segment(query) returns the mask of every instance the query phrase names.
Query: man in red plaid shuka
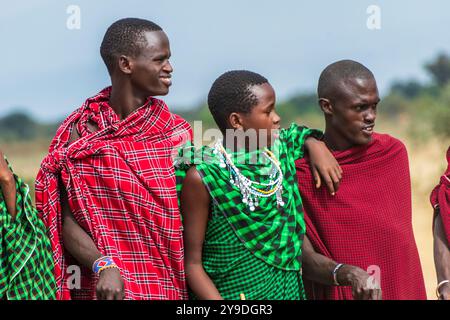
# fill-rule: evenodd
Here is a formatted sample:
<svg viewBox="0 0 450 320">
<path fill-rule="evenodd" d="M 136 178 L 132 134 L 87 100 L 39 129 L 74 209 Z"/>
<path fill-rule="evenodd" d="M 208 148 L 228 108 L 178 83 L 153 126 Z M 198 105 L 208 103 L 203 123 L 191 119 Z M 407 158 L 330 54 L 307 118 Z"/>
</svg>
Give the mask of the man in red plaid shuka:
<svg viewBox="0 0 450 320">
<path fill-rule="evenodd" d="M 169 62 L 170 52 L 169 41 L 160 27 L 150 21 L 129 18 L 117 21 L 109 27 L 102 42 L 101 53 L 111 75 L 112 85 L 88 100 L 64 121 L 51 144 L 48 155 L 43 161 L 36 182 L 36 205 L 48 228 L 53 248 L 59 299 L 187 299 L 183 261 L 182 229 L 178 207 L 173 162 L 173 156 L 178 146 L 190 139 L 190 127 L 184 120 L 170 112 L 164 102 L 152 97 L 167 94 L 171 83 L 170 75 L 173 70 Z M 77 268 L 72 265 L 81 266 L 81 281 L 77 281 Z"/>
<path fill-rule="evenodd" d="M 296 162 L 299 186 L 304 206 L 307 235 L 304 244 L 310 244 L 330 266 L 329 278 L 334 280 L 334 286 L 324 283 L 305 281 L 305 285 L 309 299 L 352 299 L 356 296 L 365 299 L 380 299 L 372 289 L 381 286 L 382 299 L 427 299 L 420 262 L 412 227 L 411 190 L 408 159 L 406 149 L 400 141 L 388 135 L 373 133 L 379 96 L 374 76 L 366 67 L 354 61 L 344 60 L 330 65 L 321 74 L 318 87 L 319 102 L 325 117 L 326 126 L 324 140 L 343 170 L 342 180 L 337 193 L 332 196 L 320 189 L 312 188 L 313 182 L 306 158 Z M 308 261 L 309 255 L 305 254 L 304 269 L 306 273 L 308 266 L 321 265 L 316 261 Z"/>
</svg>

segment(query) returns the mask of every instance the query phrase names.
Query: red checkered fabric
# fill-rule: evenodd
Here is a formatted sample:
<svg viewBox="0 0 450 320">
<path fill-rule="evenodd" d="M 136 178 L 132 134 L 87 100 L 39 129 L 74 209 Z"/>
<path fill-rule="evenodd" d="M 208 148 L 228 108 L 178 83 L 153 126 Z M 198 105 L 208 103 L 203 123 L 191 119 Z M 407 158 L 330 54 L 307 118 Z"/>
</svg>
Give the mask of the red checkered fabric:
<svg viewBox="0 0 450 320">
<path fill-rule="evenodd" d="M 343 178 L 339 190 L 335 196 L 331 196 L 324 187 L 316 190 L 310 171 L 307 157 L 296 162 L 299 186 L 304 206 L 307 235 L 318 252 L 338 262 L 357 266 L 365 270 L 372 266 L 378 266 L 380 273 L 373 276 L 381 280 L 381 288 L 383 292 L 383 299 L 426 299 L 426 295 L 420 262 L 412 227 L 411 190 L 408 159 L 406 149 L 399 140 L 383 134 L 374 134 L 373 139 L 369 144 L 333 153 L 343 170 Z M 351 287 L 329 287 L 306 281 L 308 299 L 352 299 Z"/>
<path fill-rule="evenodd" d="M 430 200 L 434 208 L 439 204 L 440 215 L 442 220 L 448 243 L 450 245 L 450 147 L 448 148 L 446 157 L 447 157 L 448 166 L 446 171 L 440 179 L 440 183 L 436 186 L 431 194 Z"/>
<path fill-rule="evenodd" d="M 173 155 L 177 152 L 176 148 L 191 138 L 191 130 L 187 122 L 170 112 L 163 101 L 150 97 L 145 104 L 122 121 L 108 104 L 111 88 L 106 88 L 86 102 L 63 122 L 50 146 L 48 156 L 43 160 L 36 182 L 36 206 L 49 231 L 53 249 L 59 299 L 95 299 L 95 288 L 98 278 L 89 269 L 81 267 L 81 289 L 71 289 L 67 281 L 74 271 L 67 267 L 79 264 L 64 250 L 61 233 L 61 209 L 58 182 L 59 176 L 66 187 L 71 211 L 80 225 L 91 237 L 102 254 L 111 256 L 120 269 L 125 285 L 125 299 L 187 299 L 183 261 L 182 228 L 178 209 L 176 187 L 173 165 Z M 81 138 L 67 145 L 75 123 Z M 97 123 L 98 131 L 90 132 L 87 122 Z"/>
</svg>

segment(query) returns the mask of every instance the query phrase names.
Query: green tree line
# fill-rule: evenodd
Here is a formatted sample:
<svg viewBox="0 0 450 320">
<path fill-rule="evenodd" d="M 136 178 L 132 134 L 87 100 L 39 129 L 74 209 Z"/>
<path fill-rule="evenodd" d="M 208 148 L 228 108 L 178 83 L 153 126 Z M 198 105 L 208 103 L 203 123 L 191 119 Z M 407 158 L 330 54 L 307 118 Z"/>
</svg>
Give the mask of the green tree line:
<svg viewBox="0 0 450 320">
<path fill-rule="evenodd" d="M 445 53 L 441 53 L 423 66 L 430 79 L 427 83 L 422 83 L 414 79 L 409 79 L 396 81 L 392 84 L 388 93 L 381 101 L 379 111 L 381 115 L 396 122 L 400 116 L 407 116 L 412 121 L 411 134 L 419 135 L 426 131 L 430 134 L 435 134 L 446 137 L 450 137 L 450 56 Z M 0 140 L 4 141 L 25 140 L 30 140 L 42 138 L 49 139 L 54 136 L 56 130 L 60 123 L 44 124 L 38 122 L 25 112 L 21 111 L 16 111 L 0 118 Z M 277 104 L 277 110 L 284 121 L 283 126 L 288 125 L 292 121 L 303 118 L 308 119 L 322 117 L 317 101 L 317 95 L 313 92 L 294 96 Z M 185 111 L 174 111 L 189 121 L 202 120 L 204 129 L 216 126 L 205 103 Z"/>
</svg>

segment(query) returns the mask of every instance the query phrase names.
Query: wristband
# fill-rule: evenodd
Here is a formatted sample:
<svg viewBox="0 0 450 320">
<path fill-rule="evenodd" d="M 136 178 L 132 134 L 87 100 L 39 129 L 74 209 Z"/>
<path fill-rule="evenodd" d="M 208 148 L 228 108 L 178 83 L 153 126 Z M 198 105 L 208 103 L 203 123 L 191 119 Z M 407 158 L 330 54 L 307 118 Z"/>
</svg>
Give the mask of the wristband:
<svg viewBox="0 0 450 320">
<path fill-rule="evenodd" d="M 436 294 L 437 298 L 440 298 L 440 293 L 439 291 L 441 287 L 445 284 L 450 284 L 450 280 L 444 280 L 442 281 L 438 284 L 438 285 L 436 289 Z"/>
<path fill-rule="evenodd" d="M 336 286 L 340 286 L 339 282 L 337 280 L 337 273 L 339 269 L 343 266 L 345 265 L 341 263 L 340 263 L 338 264 L 337 264 L 332 273 L 333 277 L 334 285 Z"/>
<path fill-rule="evenodd" d="M 116 264 L 114 262 L 111 257 L 107 256 L 102 256 L 93 263 L 92 270 L 94 273 L 98 274 L 102 271 L 106 269 L 113 268 L 118 268 Z"/>
</svg>

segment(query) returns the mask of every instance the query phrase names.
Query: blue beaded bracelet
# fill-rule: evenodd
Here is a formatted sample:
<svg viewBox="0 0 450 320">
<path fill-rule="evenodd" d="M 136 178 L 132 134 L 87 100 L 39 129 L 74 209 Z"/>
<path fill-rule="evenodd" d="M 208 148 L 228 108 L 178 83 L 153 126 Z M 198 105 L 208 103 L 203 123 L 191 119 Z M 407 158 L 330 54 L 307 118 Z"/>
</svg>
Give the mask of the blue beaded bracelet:
<svg viewBox="0 0 450 320">
<path fill-rule="evenodd" d="M 114 262 L 111 257 L 107 256 L 102 256 L 104 257 L 101 257 L 94 262 L 92 268 L 93 272 L 97 274 L 101 272 L 102 270 L 113 267 L 117 267 L 117 266 Z"/>
</svg>

